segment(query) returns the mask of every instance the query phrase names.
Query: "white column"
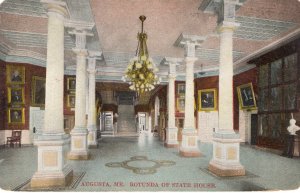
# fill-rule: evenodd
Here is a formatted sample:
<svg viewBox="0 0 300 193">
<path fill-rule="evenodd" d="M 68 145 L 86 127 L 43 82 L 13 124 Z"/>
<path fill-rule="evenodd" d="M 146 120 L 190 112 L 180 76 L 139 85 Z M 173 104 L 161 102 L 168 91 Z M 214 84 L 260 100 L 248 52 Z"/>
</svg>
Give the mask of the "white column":
<svg viewBox="0 0 300 193">
<path fill-rule="evenodd" d="M 222 127 L 218 128 L 224 132 L 228 132 L 233 133 L 233 78 L 233 61 L 232 52 L 233 48 L 232 46 L 233 42 L 232 41 L 233 29 L 228 28 L 224 27 L 220 27 L 220 54 L 219 77 L 219 125 Z"/>
<path fill-rule="evenodd" d="M 172 58 L 165 58 L 165 64 L 169 65 L 169 73 L 168 77 L 169 81 L 168 86 L 168 127 L 166 130 L 166 136 L 165 147 L 169 147 L 171 148 L 175 147 L 178 147 L 178 138 L 177 136 L 178 132 L 178 128 L 176 127 L 175 120 L 175 90 L 176 70 L 176 65 L 179 63 L 178 59 Z"/>
<path fill-rule="evenodd" d="M 48 12 L 48 23 L 47 46 L 47 59 L 46 78 L 45 111 L 44 126 L 42 134 L 37 136 L 34 142 L 34 144 L 38 146 L 38 164 L 37 171 L 33 176 L 30 184 L 31 188 L 53 187 L 60 186 L 67 186 L 72 181 L 73 175 L 73 169 L 65 162 L 65 157 L 70 139 L 69 135 L 64 133 L 63 120 L 64 120 L 63 113 L 63 106 L 64 64 L 64 19 L 68 14 L 66 2 L 53 0 L 54 1 L 42 0 Z"/>
<path fill-rule="evenodd" d="M 184 127 L 182 131 L 182 140 L 179 151 L 179 155 L 186 157 L 197 157 L 201 155 L 198 146 L 198 139 L 197 130 L 195 129 L 194 106 L 194 71 L 193 67 L 196 60 L 197 60 L 196 55 L 196 47 L 198 47 L 202 44 L 205 39 L 205 37 L 194 35 L 189 35 L 181 34 L 175 43 L 176 46 L 183 47 L 185 51 L 185 55 L 184 62 L 186 66 L 186 74 L 185 105 L 185 112 Z"/>
<path fill-rule="evenodd" d="M 174 128 L 176 127 L 175 122 L 175 86 L 176 74 L 169 74 L 168 79 L 169 77 L 168 92 L 168 116 L 169 114 L 168 123 L 168 127 L 170 128 Z"/>
<path fill-rule="evenodd" d="M 96 68 L 95 70 L 96 64 L 96 58 L 94 57 L 89 57 L 88 60 L 88 65 L 89 83 L 89 87 L 88 92 L 89 90 L 89 95 L 88 102 L 89 100 L 88 117 L 88 132 L 89 130 L 88 139 L 88 146 L 91 147 L 97 147 L 97 143 L 96 116 L 95 96 L 95 78 Z"/>
<path fill-rule="evenodd" d="M 76 48 L 73 49 L 77 56 L 76 81 L 76 90 L 75 113 L 75 125 L 71 133 L 71 150 L 67 158 L 76 160 L 87 159 L 89 158 L 89 153 L 87 147 L 87 138 L 88 130 L 87 132 L 86 113 L 86 57 L 88 53 L 85 48 L 86 40 L 86 33 L 80 32 L 75 31 L 74 33 L 76 36 Z"/>
<path fill-rule="evenodd" d="M 201 155 L 198 146 L 198 137 L 197 132 L 195 128 L 194 107 L 194 75 L 193 68 L 194 64 L 197 59 L 193 55 L 191 56 L 187 55 L 184 60 L 186 67 L 186 81 L 185 86 L 186 84 L 185 93 L 185 112 L 184 127 L 182 131 L 182 142 L 180 148 L 180 155 L 186 157 L 197 157 Z M 189 52 L 189 50 L 195 50 L 195 44 L 187 43 L 185 46 L 186 52 Z"/>
<path fill-rule="evenodd" d="M 184 125 L 184 129 L 195 129 L 194 109 L 194 64 L 197 59 L 198 58 L 190 57 L 186 57 L 184 61 L 185 63 L 186 69 L 186 73 L 185 92 L 185 114 Z M 194 46 L 196 45 L 191 45 Z"/>
<path fill-rule="evenodd" d="M 209 170 L 219 176 L 236 176 L 245 175 L 245 169 L 240 163 L 239 153 L 240 151 L 240 144 L 241 140 L 239 134 L 234 133 L 233 124 L 233 33 L 238 24 L 234 22 L 236 5 L 240 5 L 238 0 L 224 0 L 220 2 L 219 11 L 218 29 L 220 36 L 220 53 L 219 76 L 219 127 L 213 135 L 213 157 L 208 166 Z"/>
</svg>

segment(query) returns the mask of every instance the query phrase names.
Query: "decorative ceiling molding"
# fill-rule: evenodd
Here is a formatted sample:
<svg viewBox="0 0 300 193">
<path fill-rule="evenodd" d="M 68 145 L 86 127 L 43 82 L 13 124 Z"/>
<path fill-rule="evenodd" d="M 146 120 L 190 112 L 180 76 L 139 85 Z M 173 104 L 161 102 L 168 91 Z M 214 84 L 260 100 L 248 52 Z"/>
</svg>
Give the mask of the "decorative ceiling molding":
<svg viewBox="0 0 300 193">
<path fill-rule="evenodd" d="M 0 32 L 4 37 L 17 46 L 33 47 L 37 47 L 46 48 L 47 46 L 47 34 L 34 33 L 24 32 L 13 31 L 5 30 L 1 29 Z M 65 46 L 65 49 L 69 49 L 70 50 L 75 47 L 75 44 L 72 38 L 67 34 L 65 34 L 64 42 Z"/>
<path fill-rule="evenodd" d="M 7 13 L 15 14 L 19 15 L 23 15 L 37 17 L 42 17 L 46 18 L 47 17 L 46 12 L 40 0 L 6 0 L 1 4 L 0 8 L 0 12 Z"/>
<path fill-rule="evenodd" d="M 89 0 L 66 0 L 70 13 L 70 18 L 73 20 L 85 22 L 90 23 L 94 23 L 93 13 L 92 12 Z"/>
<path fill-rule="evenodd" d="M 266 40 L 271 39 L 277 36 L 282 33 L 287 31 L 296 26 L 296 23 L 280 21 L 278 20 L 274 20 L 266 19 L 251 17 L 241 16 L 237 16 L 236 18 L 236 22 L 241 24 L 240 25 L 234 33 L 234 37 L 237 38 L 247 39 L 252 40 Z"/>
<path fill-rule="evenodd" d="M 214 62 L 218 64 L 219 63 L 220 51 L 219 49 L 213 49 L 203 48 L 199 48 L 197 49 L 196 50 L 196 58 L 197 56 L 200 61 L 209 61 Z M 239 59 L 245 55 L 245 53 L 238 51 L 233 51 L 233 61 L 235 61 Z"/>
<path fill-rule="evenodd" d="M 244 64 L 242 63 L 249 61 L 254 58 L 258 57 L 264 54 L 273 49 L 275 49 L 290 41 L 291 41 L 299 37 L 300 31 L 300 27 L 299 27 L 287 35 L 279 39 L 274 41 L 266 46 L 260 49 L 259 49 L 252 53 L 234 62 L 234 65 Z"/>
</svg>

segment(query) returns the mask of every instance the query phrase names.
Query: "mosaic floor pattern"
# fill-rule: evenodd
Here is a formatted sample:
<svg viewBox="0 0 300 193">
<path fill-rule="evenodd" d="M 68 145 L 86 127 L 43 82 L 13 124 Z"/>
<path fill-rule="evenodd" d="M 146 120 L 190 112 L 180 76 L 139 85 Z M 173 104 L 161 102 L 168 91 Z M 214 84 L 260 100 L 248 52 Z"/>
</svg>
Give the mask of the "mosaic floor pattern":
<svg viewBox="0 0 300 193">
<path fill-rule="evenodd" d="M 157 172 L 157 169 L 163 166 L 171 166 L 177 164 L 173 161 L 165 160 L 158 160 L 148 159 L 147 156 L 133 156 L 135 157 L 131 157 L 130 160 L 126 160 L 122 162 L 113 162 L 105 164 L 108 167 L 120 167 L 131 170 L 135 173 L 138 174 L 153 174 Z"/>
</svg>

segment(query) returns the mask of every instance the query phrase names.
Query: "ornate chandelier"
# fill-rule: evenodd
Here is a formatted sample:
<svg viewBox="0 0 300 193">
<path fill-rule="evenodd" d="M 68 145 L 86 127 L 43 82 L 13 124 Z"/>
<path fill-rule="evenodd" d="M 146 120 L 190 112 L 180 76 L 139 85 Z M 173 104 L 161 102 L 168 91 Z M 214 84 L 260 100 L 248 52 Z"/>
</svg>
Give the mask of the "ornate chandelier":
<svg viewBox="0 0 300 193">
<path fill-rule="evenodd" d="M 142 15 L 138 18 L 141 20 L 142 24 L 142 29 L 141 33 L 138 33 L 138 44 L 136 52 L 136 57 L 133 58 L 129 63 L 124 76 L 122 77 L 123 81 L 128 81 L 130 85 L 129 88 L 132 90 L 136 91 L 140 94 L 141 93 L 147 92 L 153 89 L 155 85 L 160 83 L 160 82 L 159 78 L 155 74 L 158 70 L 155 66 L 152 60 L 149 56 L 146 42 L 147 38 L 147 34 L 143 32 L 143 22 L 145 21 L 146 17 Z"/>
</svg>

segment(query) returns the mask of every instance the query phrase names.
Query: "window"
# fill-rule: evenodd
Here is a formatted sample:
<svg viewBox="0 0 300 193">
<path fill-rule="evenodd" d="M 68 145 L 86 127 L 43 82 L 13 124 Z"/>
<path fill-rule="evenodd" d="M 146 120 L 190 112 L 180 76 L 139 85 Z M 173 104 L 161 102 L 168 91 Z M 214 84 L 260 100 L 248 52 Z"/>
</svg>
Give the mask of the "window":
<svg viewBox="0 0 300 193">
<path fill-rule="evenodd" d="M 258 84 L 259 90 L 258 103 L 258 107 L 260 131 L 258 132 L 259 136 L 271 138 L 282 138 L 286 131 L 290 117 L 290 114 L 296 110 L 297 110 L 297 84 L 298 76 L 297 53 L 295 53 L 263 65 L 259 66 L 259 76 Z"/>
</svg>

